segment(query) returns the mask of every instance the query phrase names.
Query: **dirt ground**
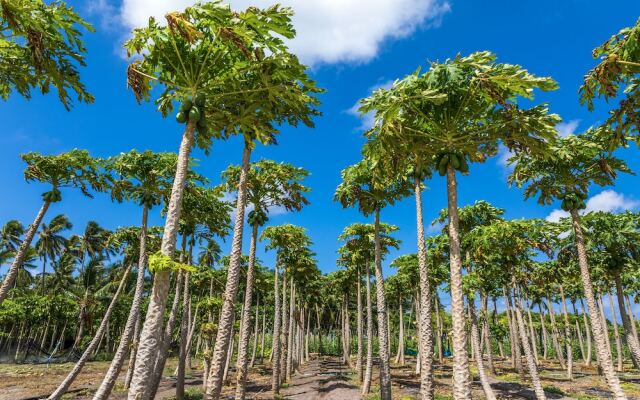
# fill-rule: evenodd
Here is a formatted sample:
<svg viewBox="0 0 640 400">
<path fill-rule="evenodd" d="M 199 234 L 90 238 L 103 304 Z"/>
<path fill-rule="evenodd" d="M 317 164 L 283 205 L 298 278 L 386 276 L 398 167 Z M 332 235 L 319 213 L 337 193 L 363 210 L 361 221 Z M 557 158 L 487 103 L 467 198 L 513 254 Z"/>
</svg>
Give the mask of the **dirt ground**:
<svg viewBox="0 0 640 400">
<path fill-rule="evenodd" d="M 322 399 L 335 400 L 360 399 L 360 387 L 354 372 L 341 364 L 337 357 L 315 357 L 295 374 L 291 382 L 285 383 L 281 391 L 281 398 L 300 400 Z M 72 363 L 48 366 L 44 365 L 20 365 L 0 364 L 0 400 L 33 400 L 42 398 L 51 393 L 71 368 Z M 542 366 L 542 380 L 549 399 L 568 399 L 591 400 L 610 398 L 603 379 L 593 367 L 586 368 L 581 364 L 575 365 L 575 377 L 573 381 L 568 381 L 559 366 L 546 362 Z M 521 385 L 517 372 L 510 368 L 510 362 L 506 360 L 497 362 L 497 374 L 491 378 L 491 384 L 499 399 L 535 399 L 533 392 L 527 383 Z M 90 362 L 65 396 L 66 400 L 89 400 L 108 367 L 109 362 Z M 408 400 L 418 398 L 419 378 L 414 372 L 414 360 L 409 359 L 406 366 L 393 365 L 393 398 L 399 400 Z M 271 370 L 266 366 L 258 366 L 250 371 L 247 399 L 275 399 L 271 390 Z M 451 399 L 451 363 L 447 359 L 444 364 L 437 364 L 435 371 L 437 400 Z M 175 380 L 172 376 L 177 361 L 171 358 L 167 363 L 165 375 L 155 399 L 169 400 L 175 394 Z M 620 374 L 624 389 L 630 399 L 640 399 L 640 374 L 628 365 L 626 371 Z M 190 399 L 198 399 L 202 388 L 201 369 L 194 358 L 194 369 L 187 374 L 186 384 Z M 225 398 L 233 397 L 235 385 L 233 371 L 229 373 L 230 380 L 222 391 Z M 126 399 L 126 394 L 120 381 L 111 398 L 117 400 Z M 485 398 L 479 382 L 474 380 L 473 397 L 477 399 Z M 372 393 L 378 389 L 377 371 L 374 366 Z M 364 399 L 377 399 L 376 394 L 371 394 Z"/>
</svg>

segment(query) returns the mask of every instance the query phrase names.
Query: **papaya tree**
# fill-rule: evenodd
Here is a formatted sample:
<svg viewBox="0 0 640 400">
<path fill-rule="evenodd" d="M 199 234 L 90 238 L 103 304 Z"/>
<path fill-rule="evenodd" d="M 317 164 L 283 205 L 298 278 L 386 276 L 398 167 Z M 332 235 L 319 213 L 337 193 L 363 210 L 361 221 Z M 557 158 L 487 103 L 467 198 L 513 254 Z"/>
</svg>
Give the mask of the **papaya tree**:
<svg viewBox="0 0 640 400">
<path fill-rule="evenodd" d="M 131 306 L 116 353 L 104 378 L 94 396 L 95 400 L 108 398 L 114 386 L 123 364 L 128 351 L 134 352 L 137 343 L 136 326 L 139 330 L 140 309 L 144 286 L 145 271 L 148 258 L 147 242 L 148 236 L 148 213 L 155 206 L 159 205 L 170 190 L 177 160 L 177 156 L 172 153 L 154 153 L 150 151 L 139 152 L 135 150 L 108 158 L 105 162 L 105 168 L 110 174 L 112 198 L 117 201 L 133 201 L 142 207 L 142 214 L 139 235 L 138 258 L 135 262 L 137 266 L 137 274 L 135 290 Z"/>
<path fill-rule="evenodd" d="M 68 111 L 72 105 L 71 95 L 75 94 L 80 102 L 90 103 L 95 100 L 80 80 L 78 66 L 85 66 L 84 56 L 86 49 L 82 39 L 82 31 L 94 32 L 92 26 L 81 18 L 72 8 L 62 1 L 55 1 L 48 4 L 41 0 L 18 1 L 4 0 L 0 2 L 0 78 L 0 97 L 6 101 L 14 91 L 27 98 L 31 97 L 32 90 L 37 89 L 44 94 L 48 93 L 52 87 L 56 89 L 60 101 Z"/>
<path fill-rule="evenodd" d="M 6 297 L 20 268 L 26 257 L 34 237 L 50 205 L 62 200 L 62 194 L 61 189 L 68 188 L 79 189 L 86 197 L 93 197 L 90 190 L 103 191 L 107 185 L 105 178 L 100 170 L 98 160 L 91 157 L 87 151 L 76 149 L 68 152 L 55 155 L 43 155 L 36 153 L 26 153 L 20 157 L 28 164 L 24 174 L 26 182 L 36 181 L 50 186 L 49 190 L 42 194 L 43 204 L 34 221 L 29 227 L 26 232 L 20 246 L 17 250 L 11 266 L 0 288 L 0 305 Z"/>
<path fill-rule="evenodd" d="M 247 176 L 247 183 L 246 190 L 247 202 L 253 209 L 248 216 L 248 222 L 251 227 L 251 237 L 249 253 L 249 260 L 244 298 L 244 305 L 241 320 L 242 329 L 238 343 L 238 351 L 236 379 L 236 399 L 241 400 L 245 398 L 248 360 L 247 354 L 249 337 L 251 329 L 250 318 L 253 293 L 253 288 L 256 246 L 259 228 L 267 222 L 270 210 L 274 208 L 282 208 L 288 212 L 300 210 L 309 203 L 305 196 L 309 189 L 300 182 L 309 174 L 306 170 L 286 163 L 280 163 L 270 160 L 262 160 L 251 164 Z M 238 190 L 242 170 L 241 166 L 231 165 L 222 174 L 224 190 L 228 192 L 234 192 Z"/>
<path fill-rule="evenodd" d="M 640 81 L 640 47 L 637 43 L 640 39 L 640 18 L 634 26 L 624 28 L 612 36 L 601 45 L 594 49 L 592 53 L 593 57 L 601 60 L 596 66 L 585 75 L 584 81 L 579 90 L 581 103 L 586 104 L 590 111 L 595 109 L 595 100 L 600 98 L 606 101 L 619 99 L 617 106 L 609 110 L 609 116 L 605 124 L 611 129 L 607 132 L 613 146 L 626 142 L 629 135 L 634 135 L 633 139 L 638 143 L 638 136 L 640 108 L 640 90 L 637 85 Z"/>
<path fill-rule="evenodd" d="M 184 185 L 190 153 L 194 144 L 208 152 L 212 139 L 243 133 L 248 140 L 243 153 L 243 165 L 248 163 L 254 137 L 265 143 L 272 142 L 276 129 L 271 123 L 289 122 L 295 124 L 300 119 L 310 124 L 308 102 L 315 102 L 306 92 L 315 90 L 313 83 L 307 80 L 303 67 L 287 51 L 281 36 L 290 37 L 294 34 L 289 19 L 289 11 L 276 6 L 263 9 L 252 7 L 242 12 L 234 12 L 228 6 L 215 1 L 186 8 L 183 12 L 170 12 L 165 17 L 168 25 L 163 26 L 151 17 L 146 27 L 135 29 L 132 37 L 125 45 L 129 55 L 137 54 L 138 58 L 131 63 L 127 72 L 127 80 L 138 101 L 150 100 L 152 87 L 159 86 L 162 90 L 156 102 L 164 117 L 173 110 L 174 102 L 181 102 L 180 109 L 176 116 L 177 121 L 186 124 L 182 137 L 171 197 L 168 204 L 162 250 L 166 262 L 173 257 Z M 161 337 L 163 323 L 162 318 L 166 306 L 171 270 L 158 270 L 155 275 L 150 304 L 142 331 L 136 364 L 129 395 L 147 397 L 145 392 L 155 361 L 155 349 Z M 218 393 L 221 372 L 229 341 L 231 296 L 227 296 L 223 321 L 220 325 L 212 369 L 214 380 L 206 379 L 211 385 L 206 396 L 212 397 L 211 390 Z M 230 270 L 230 291 L 237 289 L 237 271 L 240 253 L 241 233 L 244 217 L 244 188 L 240 191 L 236 228 L 233 247 L 233 260 Z"/>
<path fill-rule="evenodd" d="M 464 313 L 464 301 L 462 287 L 460 240 L 458 229 L 456 171 L 468 174 L 468 162 L 482 162 L 497 153 L 500 144 L 515 152 L 538 150 L 555 135 L 554 125 L 560 120 L 556 115 L 549 114 L 547 108 L 542 105 L 524 109 L 517 104 L 518 98 L 532 99 L 534 89 L 553 90 L 558 86 L 551 78 L 534 76 L 519 65 L 497 63 L 495 55 L 488 52 L 477 52 L 465 57 L 460 56 L 440 62 L 431 63 L 429 70 L 423 73 L 419 70 L 394 84 L 390 89 L 376 92 L 381 101 L 375 105 L 378 123 L 374 130 L 376 137 L 386 137 L 380 146 L 386 147 L 407 141 L 403 137 L 411 134 L 413 146 L 425 146 L 424 154 L 432 155 L 431 166 L 447 179 L 447 193 L 449 220 L 451 287 L 453 327 L 454 387 L 453 394 L 455 399 L 469 399 L 471 395 Z"/>
<path fill-rule="evenodd" d="M 381 230 L 380 217 L 380 212 L 386 205 L 392 205 L 403 197 L 407 196 L 411 187 L 409 182 L 405 179 L 390 179 L 383 177 L 370 161 L 366 159 L 356 164 L 346 168 L 342 172 L 342 181 L 337 188 L 334 196 L 335 200 L 340 202 L 343 207 L 357 207 L 360 212 L 366 216 L 374 215 L 374 252 L 378 325 L 379 335 L 380 371 L 380 395 L 383 400 L 391 399 L 391 382 L 387 314 L 387 310 L 384 286 L 384 279 L 382 269 L 382 259 L 383 255 L 380 237 Z"/>
<path fill-rule="evenodd" d="M 618 172 L 631 172 L 624 161 L 614 156 L 609 150 L 607 140 L 599 129 L 593 129 L 577 136 L 571 135 L 561 138 L 548 145 L 548 150 L 544 153 L 518 153 L 509 161 L 516 166 L 509 178 L 509 182 L 519 187 L 526 186 L 524 193 L 525 198 L 537 197 L 540 205 L 550 204 L 555 200 L 561 200 L 561 208 L 570 215 L 580 269 L 580 274 L 589 312 L 593 316 L 600 314 L 592 283 L 582 220 L 579 211 L 585 209 L 590 185 L 606 186 L 613 184 Z M 609 388 L 616 399 L 625 399 L 626 396 L 614 371 L 612 357 L 606 341 L 607 330 L 600 318 L 592 318 L 591 327 L 599 363 Z"/>
</svg>

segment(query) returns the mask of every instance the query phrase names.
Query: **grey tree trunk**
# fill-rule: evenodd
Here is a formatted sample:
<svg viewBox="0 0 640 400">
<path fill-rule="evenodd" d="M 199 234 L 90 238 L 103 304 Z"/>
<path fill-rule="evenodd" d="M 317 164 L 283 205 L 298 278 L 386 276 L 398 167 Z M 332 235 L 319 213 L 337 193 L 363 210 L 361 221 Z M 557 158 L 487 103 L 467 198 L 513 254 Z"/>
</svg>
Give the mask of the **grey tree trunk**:
<svg viewBox="0 0 640 400">
<path fill-rule="evenodd" d="M 369 395 L 372 375 L 373 357 L 373 321 L 372 310 L 371 287 L 370 268 L 368 259 L 365 263 L 365 275 L 366 297 L 366 308 L 367 313 L 366 317 L 367 331 L 367 350 L 366 365 L 362 388 L 362 396 Z"/>
<path fill-rule="evenodd" d="M 237 294 L 240 268 L 240 262 L 242 254 L 242 243 L 247 192 L 247 181 L 251 152 L 251 143 L 245 143 L 243 151 L 241 172 L 238 186 L 235 218 L 231 252 L 227 278 L 217 333 L 205 396 L 206 400 L 219 399 L 223 383 L 224 366 L 229 348 L 229 344 L 233 330 L 233 314 L 234 302 Z"/>
<path fill-rule="evenodd" d="M 564 291 L 562 285 L 560 285 L 560 293 L 561 297 L 563 314 L 564 318 L 565 336 L 565 342 L 567 354 L 567 379 L 571 381 L 573 378 L 573 351 L 571 329 L 571 323 L 570 325 L 566 304 L 566 300 L 564 295 Z"/>
<path fill-rule="evenodd" d="M 258 340 L 259 334 L 259 317 L 260 303 L 259 292 L 256 303 L 256 310 L 254 320 L 254 333 L 253 337 L 254 337 L 252 349 L 252 354 L 249 366 L 252 367 L 254 366 L 257 353 Z"/>
<path fill-rule="evenodd" d="M 358 379 L 358 382 L 362 383 L 363 381 L 364 370 L 363 357 L 364 348 L 363 345 L 363 309 L 361 287 L 361 272 L 359 264 L 357 267 L 357 337 L 357 348 L 356 371 Z"/>
<path fill-rule="evenodd" d="M 638 343 L 638 339 L 633 329 L 634 323 L 629 317 L 625 303 L 624 294 L 620 274 L 617 270 L 614 276 L 616 291 L 616 295 L 621 318 L 623 324 L 625 341 L 628 346 L 635 365 L 640 367 L 640 344 Z"/>
<path fill-rule="evenodd" d="M 272 359 L 272 389 L 275 395 L 279 395 L 280 385 L 280 342 L 281 308 L 279 290 L 279 260 L 276 260 L 274 279 L 274 319 L 273 326 L 272 349 L 271 353 Z"/>
<path fill-rule="evenodd" d="M 434 396 L 433 367 L 433 340 L 432 317 L 432 296 L 429 278 L 429 273 L 427 263 L 427 253 L 425 240 L 424 227 L 422 197 L 422 186 L 419 180 L 415 178 L 414 185 L 414 191 L 416 207 L 416 218 L 418 258 L 420 301 L 419 337 L 420 347 L 424 353 L 420 358 L 420 392 L 422 400 L 432 400 Z"/>
<path fill-rule="evenodd" d="M 280 356 L 280 376 L 281 382 L 286 382 L 286 366 L 289 348 L 288 349 L 289 325 L 289 306 L 287 300 L 287 295 L 288 283 L 291 278 L 285 269 L 283 273 L 282 298 L 282 350 Z"/>
<path fill-rule="evenodd" d="M 14 283 L 19 271 L 22 266 L 30 248 L 31 243 L 42 221 L 42 220 L 48 209 L 50 204 L 49 202 L 44 202 L 36 216 L 35 220 L 33 222 L 29 227 L 22 242 L 17 251 L 10 268 L 0 288 L 0 306 L 8 295 L 9 290 L 13 287 Z"/>
<path fill-rule="evenodd" d="M 591 325 L 593 332 L 593 336 L 595 340 L 598 359 L 604 374 L 607 383 L 615 399 L 620 400 L 626 399 L 626 395 L 622 389 L 618 378 L 614 371 L 611 355 L 606 346 L 606 341 L 604 337 L 604 330 L 602 320 L 597 317 L 591 320 Z M 587 257 L 583 232 L 579 214 L 576 210 L 571 210 L 571 213 L 578 257 L 580 267 L 582 283 L 590 315 L 599 315 L 599 312 L 592 286 Z"/>
<path fill-rule="evenodd" d="M 124 287 L 131 269 L 131 265 L 128 265 L 124 272 L 117 289 L 113 296 L 111 301 L 104 315 L 99 327 L 91 341 L 80 358 L 66 377 L 57 388 L 48 398 L 48 400 L 58 400 L 64 395 L 70 386 L 77 377 L 97 346 L 107 327 L 108 322 L 113 312 L 113 310 Z"/>
<path fill-rule="evenodd" d="M 561 368 L 566 370 L 566 364 L 562 349 L 559 342 L 559 331 L 557 326 L 553 304 L 549 298 L 547 298 L 547 307 L 549 314 L 551 325 L 551 331 L 552 341 L 557 358 L 561 366 Z"/>
<path fill-rule="evenodd" d="M 466 346 L 467 340 L 464 311 L 464 297 L 462 283 L 462 270 L 457 199 L 457 184 L 454 168 L 449 164 L 447 168 L 447 185 L 449 228 L 451 290 L 451 305 L 453 332 L 453 396 L 455 400 L 471 400 L 471 384 L 468 355 Z"/>
<path fill-rule="evenodd" d="M 482 354 L 482 348 L 480 344 L 478 323 L 475 308 L 474 298 L 468 298 L 468 303 L 471 325 L 471 334 L 472 348 L 475 354 L 475 358 L 478 371 L 478 376 L 480 380 L 485 396 L 487 400 L 495 400 L 496 397 L 491 387 L 485 372 Z"/>
<path fill-rule="evenodd" d="M 140 400 L 144 395 L 146 388 L 150 384 L 155 365 L 157 350 L 162 339 L 162 333 L 164 313 L 166 306 L 169 289 L 170 271 L 159 271 L 155 273 L 145 321 L 140 336 L 140 340 L 135 362 L 133 375 L 128 393 L 128 400 Z M 184 188 L 186 183 L 189 166 L 189 158 L 196 126 L 195 121 L 189 121 L 185 129 L 179 151 L 175 177 L 167 210 L 163 236 L 162 235 L 161 253 L 165 256 L 173 258 L 179 224 Z"/>
<path fill-rule="evenodd" d="M 398 342 L 398 346 L 395 363 L 405 366 L 404 347 L 404 324 L 402 300 L 402 296 L 400 296 L 399 301 L 399 323 Z"/>
<path fill-rule="evenodd" d="M 481 292 L 481 297 L 482 311 L 484 315 L 483 333 L 485 340 L 485 345 L 490 373 L 495 375 L 496 373 L 493 355 L 493 351 L 490 331 L 489 326 L 488 301 L 488 297 Z"/>
<path fill-rule="evenodd" d="M 389 346 L 387 309 L 383 275 L 382 268 L 382 250 L 380 240 L 380 210 L 376 208 L 374 217 L 375 265 L 376 291 L 377 301 L 378 327 L 380 366 L 380 396 L 381 400 L 391 400 L 392 395 L 391 390 L 391 382 Z"/>
<path fill-rule="evenodd" d="M 542 358 L 546 360 L 548 357 L 548 336 L 546 328 L 544 310 L 542 306 L 542 302 L 537 305 L 539 306 L 540 318 L 541 327 L 543 338 L 542 348 L 543 350 L 543 354 Z"/>
<path fill-rule="evenodd" d="M 131 346 L 136 327 L 139 323 L 140 317 L 140 308 L 144 286 L 144 277 L 147 260 L 146 244 L 147 240 L 148 208 L 143 206 L 139 248 L 138 268 L 135 291 L 132 303 L 123 332 L 117 349 L 109 368 L 98 389 L 94 395 L 93 400 L 106 400 L 112 391 L 125 360 L 128 352 L 131 351 L 134 355 L 137 342 Z"/>
<path fill-rule="evenodd" d="M 616 347 L 617 361 L 617 372 L 623 372 L 623 360 L 622 345 L 621 336 L 619 332 L 616 313 L 613 300 L 613 296 L 608 292 L 608 297 L 609 307 L 611 311 L 612 322 L 613 328 Z"/>
<path fill-rule="evenodd" d="M 289 280 L 290 284 L 290 288 L 289 311 L 288 336 L 287 338 L 288 342 L 286 356 L 286 380 L 288 383 L 291 379 L 292 371 L 292 358 L 295 351 L 293 347 L 294 343 L 294 330 L 295 326 L 294 322 L 294 316 L 296 296 L 296 288 L 294 284 L 294 279 L 293 274 Z"/>
<path fill-rule="evenodd" d="M 190 273 L 186 272 L 184 280 L 183 294 L 182 315 L 180 329 L 180 337 L 179 352 L 177 372 L 176 383 L 176 400 L 183 400 L 185 395 L 185 385 L 186 363 L 188 355 L 187 350 L 187 343 L 189 331 L 189 322 L 188 317 L 190 300 L 189 283 Z"/>
<path fill-rule="evenodd" d="M 238 354 L 236 366 L 236 389 L 235 396 L 236 400 L 244 400 L 246 392 L 246 385 L 248 369 L 248 359 L 247 355 L 251 329 L 251 307 L 253 294 L 253 290 L 255 270 L 255 261 L 256 245 L 258 230 L 258 224 L 252 225 L 252 231 L 245 289 L 244 302 L 241 318 L 241 324 L 242 328 L 240 334 L 238 349 Z M 257 326 L 258 322 L 256 317 L 255 325 Z"/>
</svg>

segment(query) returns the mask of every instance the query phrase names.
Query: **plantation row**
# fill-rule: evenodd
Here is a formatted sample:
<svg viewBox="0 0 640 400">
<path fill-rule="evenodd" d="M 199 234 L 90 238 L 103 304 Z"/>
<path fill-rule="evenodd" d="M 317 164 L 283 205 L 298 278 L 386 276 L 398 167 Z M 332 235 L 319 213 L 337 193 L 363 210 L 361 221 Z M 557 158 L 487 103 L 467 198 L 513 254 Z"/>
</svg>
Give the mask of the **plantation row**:
<svg viewBox="0 0 640 400">
<path fill-rule="evenodd" d="M 472 361 L 486 399 L 497 398 L 492 382 L 497 376 L 496 359 L 508 359 L 520 382 L 531 387 L 537 399 L 547 399 L 540 374 L 551 359 L 571 381 L 580 362 L 585 372 L 594 363 L 614 399 L 627 399 L 619 373 L 626 367 L 640 368 L 640 345 L 633 307 L 637 299 L 639 213 L 584 212 L 593 187 L 613 185 L 619 173 L 632 173 L 617 151 L 637 139 L 639 115 L 640 25 L 623 30 L 593 52 L 601 62 L 586 74 L 579 100 L 592 110 L 599 98 L 620 100 L 603 124 L 578 135 L 559 136 L 556 126 L 562 119 L 542 104 L 523 107 L 517 100 L 532 100 L 535 90 L 554 91 L 558 86 L 552 78 L 535 76 L 519 65 L 501 63 L 487 50 L 434 63 L 361 100 L 360 112 L 376 115 L 374 127 L 366 131 L 361 161 L 344 169 L 333 199 L 344 207 L 355 207 L 372 222 L 348 225 L 340 236 L 339 271 L 321 274 L 305 227 L 269 224 L 269 211 L 275 207 L 297 212 L 307 205 L 304 168 L 271 160 L 250 161 L 256 145 L 276 145 L 281 125 L 312 125 L 319 113 L 319 89 L 284 41 L 295 37 L 290 9 L 276 6 L 235 11 L 217 1 L 195 4 L 133 31 L 125 46 L 131 60 L 126 79 L 138 102 L 154 100 L 162 116 L 173 115 L 184 126 L 177 154 L 132 151 L 101 160 L 80 149 L 57 155 L 24 154 L 26 180 L 46 185 L 41 209 L 28 227 L 17 221 L 7 221 L 0 234 L 0 264 L 11 264 L 0 288 L 0 347 L 6 359 L 21 362 L 76 361 L 72 369 L 48 398 L 61 399 L 91 359 L 111 360 L 93 399 L 109 399 L 121 374 L 129 400 L 154 399 L 170 356 L 177 357 L 175 398 L 185 399 L 186 374 L 202 361 L 204 399 L 218 399 L 235 387 L 235 399 L 246 399 L 250 368 L 261 364 L 271 379 L 271 396 L 277 398 L 314 353 L 338 355 L 354 371 L 363 396 L 378 390 L 380 399 L 392 399 L 391 364 L 414 362 L 422 399 L 434 399 L 436 368 L 451 364 L 453 399 L 472 398 Z M 78 67 L 84 65 L 81 31 L 94 29 L 64 3 L 0 2 L 3 41 L 0 92 L 7 99 L 14 91 L 28 98 L 34 89 L 47 93 L 53 86 L 65 108 L 71 108 L 71 91 L 83 102 L 94 101 L 81 83 Z M 482 201 L 459 208 L 457 177 L 496 154 L 502 145 L 511 153 L 509 183 L 544 205 L 559 201 L 566 215 L 557 223 L 537 219 L 506 220 L 504 210 Z M 109 196 L 116 202 L 132 201 L 140 206 L 141 222 L 111 231 L 91 221 L 80 235 L 65 235 L 73 225 L 63 214 L 49 219 L 48 208 L 74 189 L 88 197 Z M 385 279 L 381 263 L 390 250 L 401 245 L 393 235 L 399 228 L 380 221 L 386 209 L 409 195 L 415 198 L 417 252 L 391 261 L 398 273 Z M 192 169 L 191 152 L 195 146 L 208 153 L 214 141 L 237 135 L 243 137 L 240 165 L 229 165 L 216 185 Z M 448 204 L 434 223 L 445 226 L 440 234 L 425 238 L 422 195 L 426 180 L 446 178 Z M 275 253 L 275 265 L 265 266 L 255 257 L 258 245 Z M 163 227 L 148 226 L 148 214 L 160 208 L 166 220 Z M 223 258 L 219 242 L 230 236 L 231 252 Z M 245 224 L 251 236 L 249 250 L 242 248 Z M 236 195 L 234 203 L 223 200 L 228 192 Z M 373 386 L 374 358 L 379 377 Z"/>
</svg>

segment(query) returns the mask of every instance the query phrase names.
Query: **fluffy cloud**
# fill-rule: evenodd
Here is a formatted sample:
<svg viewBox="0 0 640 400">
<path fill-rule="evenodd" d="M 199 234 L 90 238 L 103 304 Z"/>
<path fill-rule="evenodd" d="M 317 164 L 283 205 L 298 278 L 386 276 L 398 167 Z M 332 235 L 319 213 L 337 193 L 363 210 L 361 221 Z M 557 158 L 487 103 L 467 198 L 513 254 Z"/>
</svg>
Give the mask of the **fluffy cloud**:
<svg viewBox="0 0 640 400">
<path fill-rule="evenodd" d="M 613 190 L 606 190 L 588 199 L 584 212 L 586 213 L 594 211 L 615 212 L 619 212 L 633 209 L 639 206 L 640 202 L 625 196 L 624 194 L 618 193 Z M 557 222 L 562 218 L 570 216 L 566 211 L 555 209 L 546 218 L 546 220 L 552 222 Z"/>
<path fill-rule="evenodd" d="M 556 127 L 558 132 L 561 137 L 565 137 L 571 134 L 575 134 L 575 132 L 580 122 L 580 120 L 579 119 L 575 119 L 567 122 L 562 122 L 557 124 Z"/>
<path fill-rule="evenodd" d="M 358 100 L 353 106 L 345 111 L 349 114 L 356 117 L 361 120 L 361 124 L 357 130 L 365 131 L 373 127 L 375 120 L 374 112 L 370 112 L 363 115 L 358 110 L 360 107 L 360 100 Z M 381 88 L 385 89 L 389 89 L 393 84 L 393 79 L 388 81 L 379 83 L 370 87 L 368 90 L 369 94 L 376 90 Z"/>
<path fill-rule="evenodd" d="M 312 65 L 343 62 L 366 62 L 376 56 L 382 43 L 388 39 L 396 39 L 408 36 L 421 26 L 438 24 L 442 16 L 450 10 L 450 4 L 445 0 L 314 0 L 281 0 L 282 5 L 292 7 L 296 13 L 294 17 L 294 24 L 298 34 L 289 46 L 306 63 Z M 120 12 L 122 23 L 128 28 L 146 25 L 149 16 L 160 18 L 168 11 L 183 9 L 194 2 L 192 0 L 123 0 Z M 229 0 L 231 6 L 236 9 L 242 9 L 251 5 L 264 6 L 273 4 L 273 0 Z"/>
</svg>

